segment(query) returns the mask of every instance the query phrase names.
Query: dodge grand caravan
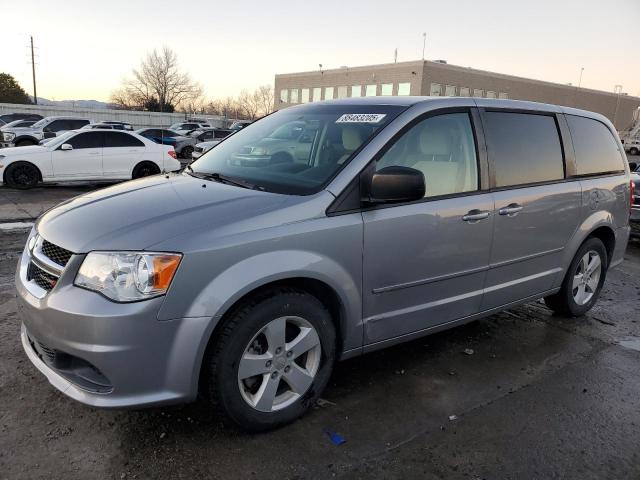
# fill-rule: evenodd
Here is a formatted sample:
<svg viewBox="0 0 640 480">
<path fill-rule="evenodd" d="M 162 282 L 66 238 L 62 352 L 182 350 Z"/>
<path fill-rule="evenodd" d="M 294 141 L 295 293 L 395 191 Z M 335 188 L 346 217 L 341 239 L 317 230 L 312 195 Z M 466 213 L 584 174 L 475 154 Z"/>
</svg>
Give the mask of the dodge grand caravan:
<svg viewBox="0 0 640 480">
<path fill-rule="evenodd" d="M 77 197 L 44 213 L 30 233 L 15 276 L 23 325 L 20 339 L 29 358 L 57 389 L 80 402 L 101 407 L 135 407 L 190 401 L 200 393 L 230 420 L 247 430 L 263 430 L 284 424 L 303 414 L 324 390 L 335 362 L 480 318 L 513 305 L 540 298 L 559 315 L 581 316 L 596 303 L 608 269 L 620 263 L 629 237 L 630 175 L 622 146 L 609 120 L 598 114 L 550 105 L 489 99 L 404 97 L 349 99 L 296 106 L 265 117 L 223 141 L 181 173 L 148 177 Z M 242 154 L 287 125 L 305 130 L 304 144 L 292 134 L 287 159 L 243 161 Z"/>
</svg>

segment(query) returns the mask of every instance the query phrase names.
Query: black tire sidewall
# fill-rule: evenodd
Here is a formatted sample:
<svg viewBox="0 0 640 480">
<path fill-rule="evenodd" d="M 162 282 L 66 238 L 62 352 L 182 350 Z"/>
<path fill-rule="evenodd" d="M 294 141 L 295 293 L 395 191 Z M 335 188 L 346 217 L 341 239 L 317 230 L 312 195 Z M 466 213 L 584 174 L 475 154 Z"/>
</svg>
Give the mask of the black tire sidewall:
<svg viewBox="0 0 640 480">
<path fill-rule="evenodd" d="M 22 190 L 29 189 L 35 187 L 38 183 L 39 174 L 38 170 L 34 165 L 27 163 L 18 162 L 9 165 L 5 173 L 5 178 L 6 182 L 9 187 Z M 31 172 L 31 182 L 27 184 L 20 184 L 15 182 L 13 178 L 14 172 L 18 167 L 24 167 L 28 168 Z"/>
<path fill-rule="evenodd" d="M 568 313 L 573 316 L 582 316 L 592 308 L 597 301 L 605 281 L 609 262 L 607 251 L 602 241 L 597 238 L 591 238 L 584 242 L 574 257 L 564 280 L 562 290 L 562 299 L 564 302 Z M 602 266 L 599 282 L 596 291 L 590 300 L 584 305 L 578 305 L 575 301 L 573 297 L 572 281 L 578 265 L 584 255 L 591 250 L 595 251 L 600 255 Z"/>
<path fill-rule="evenodd" d="M 157 165 L 150 163 L 141 163 L 137 165 L 136 166 L 132 173 L 132 179 L 144 178 L 144 177 L 153 175 L 159 173 L 160 171 Z M 156 170 L 154 173 L 150 173 L 149 175 L 141 175 L 139 172 L 145 168 L 148 168 Z"/>
<path fill-rule="evenodd" d="M 287 424 L 304 414 L 320 395 L 329 381 L 335 360 L 336 352 L 336 334 L 329 312 L 316 298 L 308 294 L 298 293 L 281 293 L 253 305 L 237 325 L 218 354 L 216 370 L 217 374 L 210 387 L 216 390 L 215 395 L 219 405 L 233 422 L 244 430 L 257 432 L 272 429 Z M 322 352 L 321 363 L 313 383 L 307 392 L 293 404 L 282 410 L 270 413 L 257 411 L 247 404 L 240 392 L 237 377 L 238 363 L 247 346 L 256 333 L 270 321 L 287 315 L 303 317 L 313 325 L 320 339 Z"/>
</svg>

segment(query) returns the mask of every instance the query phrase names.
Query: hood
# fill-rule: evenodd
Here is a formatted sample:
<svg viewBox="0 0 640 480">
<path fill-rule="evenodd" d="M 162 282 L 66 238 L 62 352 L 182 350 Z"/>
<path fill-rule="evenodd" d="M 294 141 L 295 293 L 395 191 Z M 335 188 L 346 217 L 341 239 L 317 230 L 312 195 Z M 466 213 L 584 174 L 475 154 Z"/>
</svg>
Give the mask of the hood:
<svg viewBox="0 0 640 480">
<path fill-rule="evenodd" d="M 2 133 L 15 133 L 17 137 L 19 135 L 28 134 L 41 131 L 40 129 L 36 129 L 32 127 L 16 127 L 14 128 L 6 128 L 2 130 Z"/>
<path fill-rule="evenodd" d="M 46 147 L 39 145 L 31 145 L 33 146 L 12 147 L 0 149 L 0 156 L 6 156 L 6 157 L 18 155 L 26 155 L 45 152 L 47 149 Z"/>
<path fill-rule="evenodd" d="M 211 181 L 194 178 L 186 174 L 154 176 L 124 183 L 73 198 L 46 212 L 36 223 L 36 227 L 41 235 L 50 242 L 76 253 L 84 253 L 94 250 L 142 250 L 166 240 L 203 227 L 210 229 L 249 219 L 280 207 L 287 200 L 295 197 L 246 189 Z"/>
</svg>

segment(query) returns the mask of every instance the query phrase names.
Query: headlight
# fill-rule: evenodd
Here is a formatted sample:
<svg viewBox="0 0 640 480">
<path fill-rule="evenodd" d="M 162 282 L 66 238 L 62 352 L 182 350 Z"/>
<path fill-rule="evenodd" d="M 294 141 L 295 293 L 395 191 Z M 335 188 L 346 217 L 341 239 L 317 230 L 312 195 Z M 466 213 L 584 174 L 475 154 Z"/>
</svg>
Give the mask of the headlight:
<svg viewBox="0 0 640 480">
<path fill-rule="evenodd" d="M 16 133 L 6 132 L 4 134 L 3 132 L 4 141 L 10 142 L 11 141 L 16 137 Z"/>
<path fill-rule="evenodd" d="M 253 147 L 251 151 L 251 155 L 263 156 L 268 155 L 268 151 L 266 148 L 262 147 Z"/>
<path fill-rule="evenodd" d="M 91 252 L 85 258 L 76 277 L 74 285 L 101 293 L 108 298 L 118 302 L 132 302 L 152 298 L 166 293 L 182 258 L 181 254 L 167 253 L 125 252 Z"/>
</svg>

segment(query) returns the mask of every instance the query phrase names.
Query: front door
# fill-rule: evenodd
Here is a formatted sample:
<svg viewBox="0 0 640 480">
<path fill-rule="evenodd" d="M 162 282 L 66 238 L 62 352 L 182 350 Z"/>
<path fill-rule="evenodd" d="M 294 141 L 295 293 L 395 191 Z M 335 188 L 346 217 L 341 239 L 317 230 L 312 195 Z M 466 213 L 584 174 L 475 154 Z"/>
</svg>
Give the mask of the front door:
<svg viewBox="0 0 640 480">
<path fill-rule="evenodd" d="M 388 205 L 364 211 L 364 272 L 363 291 L 365 334 L 365 344 L 370 344 L 418 331 L 463 318 L 478 312 L 481 307 L 484 282 L 488 267 L 493 229 L 494 207 L 492 194 L 480 191 L 478 157 L 473 134 L 472 118 L 469 111 L 457 111 L 452 113 L 432 114 L 416 123 L 395 141 L 377 160 L 376 169 L 397 165 L 414 168 L 424 173 L 426 186 L 425 198 L 412 204 Z"/>
<path fill-rule="evenodd" d="M 563 249 L 579 225 L 581 214 L 581 188 L 579 182 L 566 182 L 563 151 L 556 115 L 550 114 L 497 111 L 487 111 L 483 115 L 489 162 L 494 173 L 493 187 L 495 208 L 494 235 L 489 272 L 487 278 L 482 310 L 498 307 L 546 292 L 552 288 L 562 270 Z"/>
<path fill-rule="evenodd" d="M 61 145 L 56 148 L 52 154 L 52 164 L 55 177 L 63 179 L 67 178 L 71 179 L 75 178 L 90 179 L 102 177 L 103 132 L 91 131 L 81 132 L 66 140 L 63 145 L 69 144 L 73 148 L 70 150 L 63 150 Z"/>
</svg>

